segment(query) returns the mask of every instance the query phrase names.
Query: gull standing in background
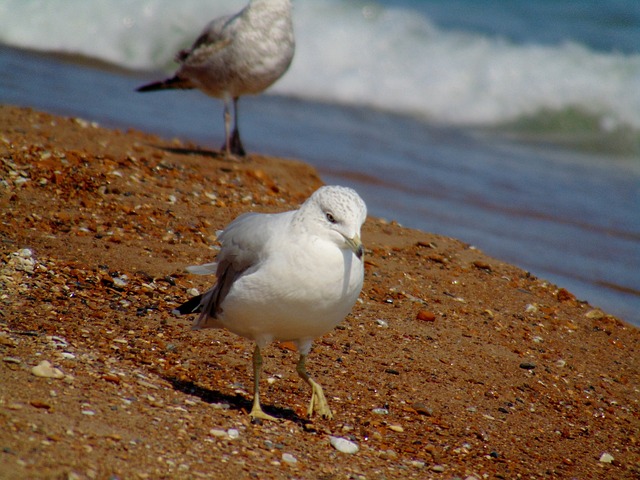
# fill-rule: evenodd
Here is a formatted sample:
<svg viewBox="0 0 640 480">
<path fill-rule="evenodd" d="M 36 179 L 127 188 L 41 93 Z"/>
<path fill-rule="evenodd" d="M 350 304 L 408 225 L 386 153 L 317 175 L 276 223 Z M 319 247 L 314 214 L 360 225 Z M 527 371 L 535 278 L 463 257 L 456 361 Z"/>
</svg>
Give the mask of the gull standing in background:
<svg viewBox="0 0 640 480">
<path fill-rule="evenodd" d="M 223 147 L 227 155 L 246 156 L 238 131 L 238 98 L 243 95 L 260 93 L 270 86 L 286 72 L 293 58 L 295 46 L 291 13 L 291 0 L 251 0 L 247 6 L 237 14 L 218 18 L 209 23 L 191 47 L 179 52 L 175 60 L 181 65 L 173 77 L 139 87 L 137 91 L 143 92 L 168 89 L 199 89 L 206 94 L 224 100 L 225 143 Z M 231 119 L 229 106 L 233 102 L 234 132 L 230 133 Z"/>
<path fill-rule="evenodd" d="M 253 355 L 254 389 L 253 407 L 249 415 L 254 419 L 275 419 L 263 411 L 260 404 L 259 383 L 263 359 L 260 351 L 275 340 L 294 342 L 300 355 L 296 370 L 299 375 L 313 390 L 308 410 L 310 416 L 315 412 L 326 418 L 333 418 L 322 388 L 307 373 L 305 363 L 314 339 L 330 331 L 350 312 L 362 289 L 364 276 L 363 247 L 360 238 L 361 227 L 366 218 L 366 204 L 355 191 L 347 187 L 325 186 L 313 193 L 297 210 L 274 214 L 249 213 L 240 216 L 228 225 L 219 236 L 221 248 L 214 263 L 187 268 L 193 274 L 217 274 L 217 283 L 205 293 L 192 298 L 173 311 L 177 314 L 200 313 L 192 328 L 225 328 L 256 343 Z"/>
</svg>

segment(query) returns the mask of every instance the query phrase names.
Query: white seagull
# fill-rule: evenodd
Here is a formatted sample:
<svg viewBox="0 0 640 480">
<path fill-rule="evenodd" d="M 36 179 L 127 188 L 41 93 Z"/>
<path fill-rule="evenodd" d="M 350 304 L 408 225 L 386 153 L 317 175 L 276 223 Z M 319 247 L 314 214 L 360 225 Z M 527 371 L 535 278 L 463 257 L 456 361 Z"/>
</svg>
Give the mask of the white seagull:
<svg viewBox="0 0 640 480">
<path fill-rule="evenodd" d="M 262 366 L 261 350 L 275 340 L 294 342 L 300 354 L 296 372 L 313 389 L 308 411 L 309 417 L 315 412 L 326 418 L 333 417 L 322 389 L 307 373 L 305 363 L 314 339 L 333 329 L 350 312 L 362 289 L 364 275 L 361 227 L 366 217 L 366 204 L 354 190 L 339 186 L 324 186 L 317 190 L 296 210 L 273 214 L 248 213 L 235 218 L 219 236 L 221 248 L 214 263 L 187 268 L 193 274 L 217 274 L 217 283 L 205 293 L 194 297 L 173 311 L 177 314 L 200 313 L 192 328 L 225 328 L 256 343 L 253 355 L 254 387 L 253 407 L 249 415 L 254 419 L 275 419 L 262 411 L 259 394 L 259 383 Z"/>
<path fill-rule="evenodd" d="M 208 24 L 191 47 L 179 52 L 176 59 L 180 66 L 173 77 L 139 87 L 137 91 L 143 92 L 170 89 L 198 89 L 210 96 L 224 100 L 225 143 L 223 147 L 227 155 L 247 155 L 239 136 L 237 104 L 240 95 L 259 94 L 281 77 L 287 70 L 293 58 L 295 46 L 291 13 L 291 0 L 251 0 L 245 8 L 236 14 L 215 19 Z M 229 107 L 232 101 L 234 112 L 234 129 L 230 134 L 231 117 Z"/>
</svg>

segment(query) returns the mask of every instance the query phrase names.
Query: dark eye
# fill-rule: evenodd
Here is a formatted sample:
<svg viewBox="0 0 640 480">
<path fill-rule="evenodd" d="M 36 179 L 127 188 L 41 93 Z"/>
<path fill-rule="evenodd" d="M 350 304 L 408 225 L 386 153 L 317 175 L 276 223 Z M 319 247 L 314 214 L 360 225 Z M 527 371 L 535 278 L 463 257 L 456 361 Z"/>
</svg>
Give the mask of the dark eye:
<svg viewBox="0 0 640 480">
<path fill-rule="evenodd" d="M 333 224 L 337 223 L 335 218 L 334 217 L 331 213 L 326 213 L 326 218 L 329 222 Z"/>
</svg>

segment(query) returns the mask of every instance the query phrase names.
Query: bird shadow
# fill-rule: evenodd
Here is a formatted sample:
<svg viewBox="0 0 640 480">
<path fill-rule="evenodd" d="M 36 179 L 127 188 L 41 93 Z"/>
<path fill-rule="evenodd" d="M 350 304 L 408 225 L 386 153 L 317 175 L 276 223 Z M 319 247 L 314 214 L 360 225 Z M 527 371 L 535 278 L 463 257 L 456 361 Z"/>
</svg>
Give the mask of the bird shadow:
<svg viewBox="0 0 640 480">
<path fill-rule="evenodd" d="M 252 402 L 240 394 L 231 395 L 202 387 L 190 381 L 183 380 L 173 377 L 165 377 L 165 380 L 171 383 L 174 389 L 183 393 L 200 398 L 203 402 L 211 404 L 225 404 L 229 406 L 229 409 L 243 412 L 246 414 L 251 411 L 252 406 Z M 272 406 L 266 406 L 262 404 L 263 410 L 267 413 L 281 420 L 288 420 L 302 425 L 310 421 L 297 415 L 292 409 Z"/>
<path fill-rule="evenodd" d="M 149 145 L 153 147 L 166 152 L 179 155 L 194 156 L 198 156 L 218 160 L 225 161 L 229 163 L 240 163 L 248 161 L 249 156 L 245 154 L 227 154 L 224 149 L 218 150 L 214 150 L 198 147 L 173 147 L 151 144 Z"/>
<path fill-rule="evenodd" d="M 158 145 L 151 145 L 155 148 L 162 150 L 166 152 L 180 155 L 199 156 L 220 160 L 233 160 L 233 157 L 228 157 L 224 151 L 218 150 L 212 150 L 204 148 L 196 147 L 170 147 Z"/>
</svg>

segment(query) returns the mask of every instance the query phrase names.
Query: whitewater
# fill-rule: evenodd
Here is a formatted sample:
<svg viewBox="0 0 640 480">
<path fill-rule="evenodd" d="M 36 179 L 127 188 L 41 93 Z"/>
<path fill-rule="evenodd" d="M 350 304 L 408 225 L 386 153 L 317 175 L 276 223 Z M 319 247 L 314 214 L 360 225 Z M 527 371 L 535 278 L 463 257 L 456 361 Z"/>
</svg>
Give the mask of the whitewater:
<svg viewBox="0 0 640 480">
<path fill-rule="evenodd" d="M 563 38 L 553 31 L 563 31 L 559 20 L 536 28 L 510 30 L 499 26 L 517 24 L 517 18 L 505 18 L 507 9 L 475 2 L 454 1 L 446 11 L 440 2 L 305 0 L 294 0 L 297 52 L 289 73 L 271 89 L 272 93 L 317 101 L 369 107 L 414 116 L 445 125 L 499 126 L 538 115 L 560 115 L 561 120 L 574 122 L 571 128 L 591 127 L 608 134 L 622 128 L 640 132 L 640 53 L 632 48 L 632 38 L 640 39 L 640 3 L 623 1 L 630 30 L 626 36 L 597 49 L 607 31 L 578 35 L 584 30 L 568 23 L 579 38 Z M 65 0 L 5 0 L 0 3 L 0 42 L 14 47 L 86 56 L 128 69 L 172 71 L 174 53 L 190 44 L 210 18 L 240 10 L 246 0 L 193 0 L 177 2 L 166 0 Z M 607 2 L 583 2 L 583 8 L 595 18 L 593 28 L 604 28 L 595 19 L 607 13 Z M 539 15 L 542 22 L 548 19 L 542 7 L 526 15 Z M 491 16 L 497 17 L 490 32 L 485 28 Z M 457 8 L 463 20 L 453 21 Z M 524 2 L 513 2 L 512 7 L 523 8 Z M 562 2 L 566 8 L 576 2 Z M 437 24 L 433 19 L 440 20 L 446 27 Z"/>
</svg>

